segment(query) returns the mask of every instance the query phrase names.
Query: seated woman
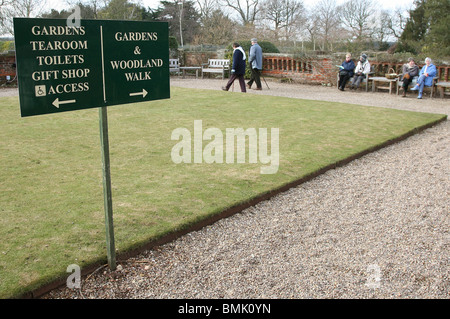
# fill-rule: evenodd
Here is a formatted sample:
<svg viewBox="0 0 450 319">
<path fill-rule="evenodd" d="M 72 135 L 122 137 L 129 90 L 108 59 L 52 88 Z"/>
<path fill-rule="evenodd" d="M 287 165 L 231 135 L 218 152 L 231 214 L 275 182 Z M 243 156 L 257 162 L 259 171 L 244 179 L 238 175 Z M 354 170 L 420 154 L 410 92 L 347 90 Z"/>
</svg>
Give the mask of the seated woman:
<svg viewBox="0 0 450 319">
<path fill-rule="evenodd" d="M 413 78 L 419 74 L 419 69 L 417 65 L 415 63 L 414 59 L 410 57 L 409 59 L 408 57 L 408 63 L 404 64 L 402 70 L 402 83 L 403 93 L 402 97 L 405 97 L 408 89 L 409 84 L 413 81 Z"/>
<path fill-rule="evenodd" d="M 345 86 L 349 79 L 353 76 L 355 67 L 353 60 L 351 60 L 351 53 L 347 53 L 345 61 L 342 64 L 339 73 L 339 90 L 344 91 Z"/>
<path fill-rule="evenodd" d="M 428 56 L 425 60 L 425 64 L 420 71 L 416 86 L 410 90 L 419 90 L 419 92 L 418 99 L 422 99 L 423 90 L 424 86 L 432 86 L 433 82 L 433 79 L 436 75 L 437 71 L 436 67 L 432 63 L 431 59 Z"/>
<path fill-rule="evenodd" d="M 362 81 L 366 78 L 366 74 L 370 73 L 371 67 L 366 54 L 362 54 L 359 61 L 358 62 L 354 72 L 355 74 L 351 83 L 350 89 L 357 89 Z"/>
</svg>

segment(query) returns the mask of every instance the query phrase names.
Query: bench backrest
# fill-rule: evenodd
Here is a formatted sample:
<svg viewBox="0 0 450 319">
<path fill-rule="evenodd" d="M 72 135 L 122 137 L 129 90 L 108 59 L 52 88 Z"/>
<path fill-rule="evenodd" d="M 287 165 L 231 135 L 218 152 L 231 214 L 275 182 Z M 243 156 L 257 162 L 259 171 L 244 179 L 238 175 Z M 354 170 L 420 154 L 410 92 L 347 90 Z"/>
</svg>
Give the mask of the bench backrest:
<svg viewBox="0 0 450 319">
<path fill-rule="evenodd" d="M 208 59 L 208 67 L 212 68 L 216 67 L 217 68 L 225 68 L 225 69 L 229 67 L 230 61 L 227 59 Z"/>
<path fill-rule="evenodd" d="M 179 59 L 169 59 L 169 68 L 179 68 Z"/>
</svg>

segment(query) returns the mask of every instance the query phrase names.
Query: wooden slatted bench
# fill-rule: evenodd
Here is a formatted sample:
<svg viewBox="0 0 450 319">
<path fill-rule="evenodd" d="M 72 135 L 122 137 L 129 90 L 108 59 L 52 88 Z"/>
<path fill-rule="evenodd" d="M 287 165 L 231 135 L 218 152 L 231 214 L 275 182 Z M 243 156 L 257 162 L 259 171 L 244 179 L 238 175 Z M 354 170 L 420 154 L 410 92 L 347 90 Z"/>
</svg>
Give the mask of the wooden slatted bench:
<svg viewBox="0 0 450 319">
<path fill-rule="evenodd" d="M 424 86 L 424 92 L 429 90 L 430 92 L 430 98 L 433 98 L 434 89 L 436 86 L 436 85 L 438 78 L 436 77 L 434 77 L 431 86 Z M 418 76 L 417 76 L 413 78 L 413 80 L 410 85 L 408 91 L 410 91 L 417 83 Z M 399 79 L 401 78 L 398 78 L 397 83 L 397 95 L 399 94 L 399 90 L 403 83 L 404 82 Z M 414 92 L 413 90 L 412 92 Z"/>
<path fill-rule="evenodd" d="M 371 66 L 371 71 L 367 74 L 366 75 L 365 79 L 359 84 L 361 85 L 360 87 L 362 88 L 362 84 L 365 84 L 365 91 L 368 92 L 368 88 L 370 77 L 374 75 L 375 74 L 373 66 Z M 340 84 L 340 80 L 339 71 L 337 74 L 337 88 L 339 88 Z M 354 76 L 353 76 L 346 82 L 346 86 L 350 86 Z"/>
<path fill-rule="evenodd" d="M 393 79 L 388 79 L 385 77 L 372 77 L 367 80 L 372 81 L 372 92 L 376 92 L 377 89 L 386 90 L 388 90 L 390 95 L 393 91 L 393 86 L 398 80 L 397 78 Z M 387 83 L 388 85 L 388 87 L 381 86 L 377 86 L 376 83 L 378 82 L 383 83 Z"/>
<path fill-rule="evenodd" d="M 229 70 L 230 66 L 230 61 L 227 59 L 208 59 L 208 63 L 206 64 L 202 64 L 202 80 L 204 76 L 204 73 L 215 73 L 222 74 L 222 79 L 226 78 L 225 77 L 225 72 Z"/>
<path fill-rule="evenodd" d="M 175 72 L 179 74 L 180 72 L 179 59 L 169 59 L 169 71 L 171 72 Z"/>
<path fill-rule="evenodd" d="M 436 83 L 437 91 L 438 89 L 441 98 L 444 98 L 446 94 L 447 95 L 450 95 L 450 91 L 447 91 L 444 89 L 449 88 L 450 88 L 450 82 L 445 82 L 441 81 Z"/>
</svg>

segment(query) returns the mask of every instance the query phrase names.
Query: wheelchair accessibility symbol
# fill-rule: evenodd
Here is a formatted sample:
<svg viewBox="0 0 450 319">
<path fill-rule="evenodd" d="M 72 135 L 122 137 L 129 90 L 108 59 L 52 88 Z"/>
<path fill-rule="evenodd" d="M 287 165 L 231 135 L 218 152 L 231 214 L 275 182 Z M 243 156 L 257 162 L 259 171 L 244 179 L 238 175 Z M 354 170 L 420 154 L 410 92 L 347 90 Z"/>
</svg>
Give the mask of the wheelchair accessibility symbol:
<svg viewBox="0 0 450 319">
<path fill-rule="evenodd" d="M 39 86 L 35 86 L 35 93 L 36 97 L 39 97 L 46 96 L 46 89 L 45 85 L 37 85 Z"/>
</svg>

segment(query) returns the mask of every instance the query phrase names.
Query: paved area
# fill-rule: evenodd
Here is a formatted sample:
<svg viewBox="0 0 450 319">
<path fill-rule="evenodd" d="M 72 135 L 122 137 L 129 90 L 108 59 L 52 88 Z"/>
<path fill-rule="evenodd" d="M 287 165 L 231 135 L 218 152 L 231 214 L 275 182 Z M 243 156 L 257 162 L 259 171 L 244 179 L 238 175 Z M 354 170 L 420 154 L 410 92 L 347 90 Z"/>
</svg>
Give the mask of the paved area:
<svg viewBox="0 0 450 319">
<path fill-rule="evenodd" d="M 105 267 L 81 281 L 82 288 L 73 290 L 64 288 L 53 291 L 44 298 L 450 298 L 450 259 L 449 222 L 450 200 L 450 122 L 446 121 L 405 140 L 367 155 L 344 166 L 329 171 L 310 181 L 226 219 L 121 263 L 116 271 L 112 272 Z M 343 92 L 327 87 L 279 83 L 268 81 L 269 90 L 264 83 L 263 91 L 249 90 L 247 94 L 266 94 L 360 104 L 446 114 L 450 114 L 450 101 L 426 97 L 420 101 L 413 94 L 405 98 L 385 93 Z M 173 86 L 220 90 L 226 81 L 174 78 L 170 81 Z"/>
</svg>

